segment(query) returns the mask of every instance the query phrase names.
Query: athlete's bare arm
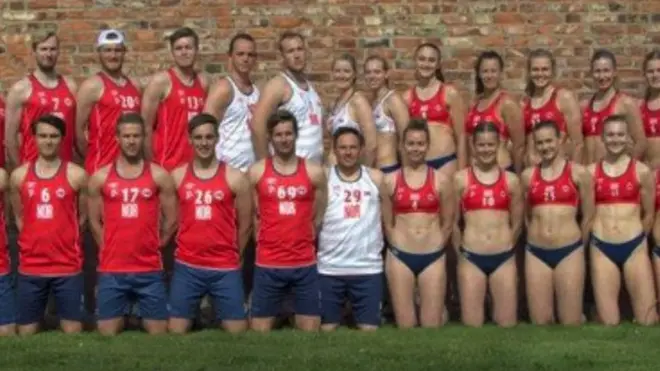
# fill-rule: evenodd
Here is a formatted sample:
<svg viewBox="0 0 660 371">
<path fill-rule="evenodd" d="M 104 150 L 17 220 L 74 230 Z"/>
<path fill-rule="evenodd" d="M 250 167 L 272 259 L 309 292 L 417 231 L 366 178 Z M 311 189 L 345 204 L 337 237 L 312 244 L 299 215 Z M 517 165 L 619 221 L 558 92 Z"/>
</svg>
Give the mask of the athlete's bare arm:
<svg viewBox="0 0 660 371">
<path fill-rule="evenodd" d="M 9 186 L 9 176 L 6 170 L 2 168 L 0 168 L 0 190 L 1 192 L 5 192 L 8 190 Z"/>
<path fill-rule="evenodd" d="M 394 173 L 384 174 L 382 183 L 379 189 L 380 197 L 383 232 L 387 240 L 391 240 L 392 233 L 394 228 L 394 221 L 393 204 L 391 200 L 394 188 L 395 176 L 396 172 Z"/>
<path fill-rule="evenodd" d="M 458 169 L 462 169 L 466 167 L 467 163 L 467 145 L 465 131 L 465 127 L 466 107 L 460 94 L 454 86 L 446 84 L 445 87 L 445 99 L 449 107 L 449 111 L 452 122 L 456 146 L 457 161 Z"/>
<path fill-rule="evenodd" d="M 637 172 L 641 187 L 641 191 L 642 223 L 644 232 L 648 234 L 651 230 L 653 226 L 655 211 L 655 176 L 653 171 L 646 165 L 640 162 L 636 162 Z"/>
<path fill-rule="evenodd" d="M 13 171 L 10 176 L 9 182 L 10 198 L 11 205 L 14 215 L 16 224 L 18 231 L 22 231 L 23 223 L 22 212 L 23 210 L 21 201 L 20 194 L 21 187 L 26 176 L 28 169 L 28 163 L 20 166 Z"/>
<path fill-rule="evenodd" d="M 146 158 L 151 158 L 151 147 L 153 130 L 156 123 L 156 117 L 159 106 L 161 102 L 167 95 L 171 86 L 171 82 L 169 76 L 166 72 L 160 72 L 153 76 L 147 85 L 142 96 L 141 109 L 141 114 L 145 122 L 145 144 L 144 152 Z"/>
<path fill-rule="evenodd" d="M 78 199 L 79 227 L 81 231 L 84 230 L 87 219 L 87 203 L 88 193 L 87 189 L 88 185 L 88 176 L 83 168 L 73 163 L 68 163 L 67 170 L 67 178 L 69 183 L 74 191 L 78 192 Z"/>
<path fill-rule="evenodd" d="M 153 176 L 153 178 L 159 189 L 159 196 L 163 218 L 161 226 L 161 233 L 160 238 L 161 248 L 166 246 L 176 231 L 177 227 L 177 214 L 178 210 L 176 189 L 174 181 L 170 174 L 161 167 L 155 164 L 151 164 L 151 169 Z"/>
<path fill-rule="evenodd" d="M 235 204 L 237 219 L 238 241 L 238 245 L 241 256 L 248 243 L 252 233 L 253 201 L 249 178 L 248 175 L 233 167 L 227 166 L 227 174 L 226 172 L 227 181 L 235 196 Z"/>
<path fill-rule="evenodd" d="M 452 234 L 452 245 L 457 252 L 462 243 L 462 232 L 460 228 L 460 223 L 462 214 L 461 211 L 461 204 L 462 196 L 464 191 L 466 180 L 467 169 L 461 169 L 454 174 L 453 181 L 453 185 L 454 197 L 453 202 L 455 206 L 455 210 Z"/>
<path fill-rule="evenodd" d="M 365 142 L 363 151 L 365 163 L 366 166 L 374 166 L 377 154 L 377 132 L 373 116 L 373 110 L 370 103 L 361 93 L 356 92 L 351 100 L 351 103 L 353 111 L 362 131 Z"/>
<path fill-rule="evenodd" d="M 572 165 L 572 177 L 573 181 L 578 187 L 581 203 L 581 224 L 582 238 L 584 243 L 587 244 L 589 240 L 595 212 L 595 205 L 593 185 L 592 175 L 587 168 L 581 165 L 574 163 Z"/>
<path fill-rule="evenodd" d="M 566 122 L 568 136 L 571 141 L 571 145 L 573 149 L 573 155 L 572 160 L 577 163 L 582 163 L 583 148 L 584 144 L 584 139 L 582 131 L 582 124 L 581 119 L 582 115 L 580 105 L 574 93 L 566 89 L 559 89 L 557 96 L 558 107 L 563 114 Z"/>
<path fill-rule="evenodd" d="M 268 156 L 267 125 L 268 117 L 276 110 L 278 106 L 290 99 L 292 93 L 291 88 L 282 76 L 276 76 L 266 84 L 261 93 L 255 109 L 254 115 L 252 119 L 253 123 L 253 133 L 252 138 L 255 154 L 257 159 L 262 159 Z"/>
<path fill-rule="evenodd" d="M 639 104 L 636 103 L 634 99 L 628 96 L 622 96 L 620 102 L 623 107 L 623 114 L 626 116 L 630 134 L 634 143 L 632 151 L 633 158 L 642 159 L 646 151 L 647 141 L 643 125 Z"/>
<path fill-rule="evenodd" d="M 510 204 L 510 214 L 512 231 L 513 243 L 518 240 L 522 232 L 523 215 L 524 207 L 520 181 L 518 176 L 510 172 L 506 172 L 507 180 L 511 199 Z"/>
<path fill-rule="evenodd" d="M 68 76 L 64 76 L 63 78 L 66 84 L 72 95 L 76 96 L 78 90 L 78 86 L 74 79 L 72 77 Z"/>
<path fill-rule="evenodd" d="M 179 188 L 182 182 L 188 167 L 188 164 L 184 164 L 172 170 L 170 174 L 172 178 L 174 183 L 175 189 Z"/>
<path fill-rule="evenodd" d="M 525 151 L 525 135 L 521 106 L 509 97 L 504 97 L 501 104 L 501 114 L 504 121 L 508 128 L 513 147 L 511 155 L 512 153 L 513 162 L 516 173 L 520 173 L 523 169 L 523 162 Z"/>
<path fill-rule="evenodd" d="M 103 247 L 103 204 L 101 192 L 103 186 L 108 176 L 111 165 L 106 165 L 95 172 L 89 179 L 87 187 L 87 214 L 90 230 L 98 247 Z"/>
<path fill-rule="evenodd" d="M 27 78 L 23 78 L 13 85 L 10 89 L 6 98 L 5 115 L 5 143 L 8 159 L 11 166 L 15 167 L 20 165 L 19 160 L 19 145 L 20 123 L 23 106 L 32 91 L 31 84 Z"/>
<path fill-rule="evenodd" d="M 198 72 L 197 76 L 203 89 L 205 93 L 205 95 L 208 95 L 209 91 L 209 89 L 212 83 L 212 79 L 210 75 L 205 72 Z"/>
<path fill-rule="evenodd" d="M 259 209 L 257 186 L 265 170 L 265 160 L 259 160 L 250 167 L 248 171 L 248 178 L 250 185 L 251 194 L 253 207 L 252 216 L 253 214 L 253 222 L 255 234 L 259 229 L 259 222 L 258 207 Z"/>
<path fill-rule="evenodd" d="M 76 97 L 77 102 L 76 115 L 76 147 L 79 153 L 83 156 L 87 155 L 88 135 L 88 122 L 93 106 L 98 102 L 102 95 L 104 87 L 101 79 L 97 76 L 92 76 L 82 83 Z"/>
<path fill-rule="evenodd" d="M 409 122 L 410 118 L 407 105 L 403 98 L 398 93 L 394 92 L 389 96 L 384 104 L 386 110 L 395 123 L 396 127 L 396 132 L 399 138 L 401 138 L 403 131 L 407 126 Z"/>
<path fill-rule="evenodd" d="M 521 187 L 521 191 L 523 199 L 524 209 L 523 213 L 524 219 L 524 226 L 528 227 L 531 221 L 531 208 L 528 202 L 527 197 L 527 193 L 528 187 L 534 167 L 527 167 L 522 173 L 520 177 Z"/>
<path fill-rule="evenodd" d="M 316 232 L 320 231 L 327 206 L 327 178 L 324 169 L 319 165 L 309 161 L 305 161 L 307 172 L 314 187 L 315 191 L 314 214 L 314 224 Z"/>
<path fill-rule="evenodd" d="M 441 222 L 440 226 L 444 240 L 441 246 L 446 246 L 451 236 L 454 226 L 456 207 L 454 200 L 455 196 L 453 184 L 453 179 L 449 178 L 439 171 L 434 170 L 434 178 L 435 188 L 442 206 L 440 212 Z"/>
<path fill-rule="evenodd" d="M 230 83 L 226 78 L 220 79 L 212 85 L 208 94 L 203 112 L 213 115 L 220 122 L 224 117 L 225 111 L 233 99 L 233 90 Z"/>
</svg>

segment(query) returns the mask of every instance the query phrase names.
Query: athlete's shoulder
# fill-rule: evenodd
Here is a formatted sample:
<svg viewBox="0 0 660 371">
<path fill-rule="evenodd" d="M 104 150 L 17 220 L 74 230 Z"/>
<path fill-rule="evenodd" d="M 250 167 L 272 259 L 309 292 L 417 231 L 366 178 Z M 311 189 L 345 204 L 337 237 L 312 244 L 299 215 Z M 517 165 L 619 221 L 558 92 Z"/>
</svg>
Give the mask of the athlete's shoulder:
<svg viewBox="0 0 660 371">
<path fill-rule="evenodd" d="M 8 101 L 10 97 L 22 98 L 26 98 L 32 88 L 32 83 L 29 76 L 25 76 L 13 84 L 10 88 L 7 94 Z"/>
<path fill-rule="evenodd" d="M 570 164 L 571 171 L 574 175 L 575 174 L 579 175 L 589 171 L 587 165 L 585 165 L 572 161 L 568 161 L 569 166 Z"/>
<path fill-rule="evenodd" d="M 103 79 L 100 74 L 94 74 L 85 79 L 80 85 L 78 92 L 81 97 L 85 97 L 85 95 L 90 93 L 94 91 L 99 91 L 103 90 L 104 84 Z"/>
<path fill-rule="evenodd" d="M 376 186 L 380 186 L 384 182 L 385 178 L 385 174 L 380 170 L 375 168 L 367 167 L 365 167 L 368 175 L 371 180 Z"/>
<path fill-rule="evenodd" d="M 521 183 L 520 182 L 520 177 L 516 174 L 512 172 L 508 171 L 505 171 L 505 175 L 508 187 L 512 188 L 516 187 L 520 187 Z"/>
<path fill-rule="evenodd" d="M 105 182 L 109 174 L 111 169 L 114 165 L 113 164 L 109 164 L 97 169 L 94 173 L 90 174 L 89 183 L 90 188 L 93 184 L 95 186 L 99 186 L 105 183 Z"/>
<path fill-rule="evenodd" d="M 66 170 L 68 175 L 76 177 L 85 176 L 87 176 L 87 172 L 84 169 L 84 168 L 77 164 L 71 161 L 66 162 L 67 168 Z"/>
<path fill-rule="evenodd" d="M 325 173 L 323 166 L 313 161 L 305 160 L 305 168 L 310 179 L 314 182 L 319 182 L 323 181 L 324 182 L 326 178 Z"/>
<path fill-rule="evenodd" d="M 15 186 L 16 186 L 20 185 L 26 176 L 30 167 L 32 163 L 31 162 L 27 162 L 16 168 L 11 172 L 10 177 L 10 183 Z"/>
<path fill-rule="evenodd" d="M 635 165 L 635 171 L 641 176 L 647 175 L 648 174 L 652 171 L 650 167 L 641 161 L 635 160 L 634 159 Z"/>
<path fill-rule="evenodd" d="M 599 166 L 600 162 L 595 162 L 585 166 L 585 170 L 590 174 L 593 176 L 595 173 L 596 167 Z"/>
<path fill-rule="evenodd" d="M 170 174 L 173 179 L 177 185 L 180 184 L 184 177 L 188 169 L 189 165 L 190 164 L 186 163 L 184 164 L 179 166 L 172 170 Z"/>
<path fill-rule="evenodd" d="M 169 70 L 163 70 L 165 71 L 160 71 L 153 74 L 150 78 L 147 84 L 147 88 L 154 89 L 163 89 L 170 85 L 171 81 L 170 77 Z"/>
<path fill-rule="evenodd" d="M 467 177 L 467 175 L 471 168 L 467 167 L 456 171 L 453 176 L 454 181 L 464 181 Z"/>
<path fill-rule="evenodd" d="M 255 184 L 259 181 L 265 170 L 266 166 L 266 159 L 261 159 L 256 162 L 249 167 L 247 173 L 251 183 Z"/>
<path fill-rule="evenodd" d="M 148 162 L 152 176 L 155 178 L 169 177 L 170 175 L 165 168 L 158 164 L 153 162 Z"/>
<path fill-rule="evenodd" d="M 66 85 L 72 94 L 74 94 L 77 92 L 78 86 L 78 85 L 75 79 L 71 76 L 67 76 L 62 76 L 63 79 Z"/>
<path fill-rule="evenodd" d="M 556 99 L 559 100 L 565 101 L 567 100 L 576 101 L 578 100 L 576 94 L 571 90 L 567 88 L 561 87 L 557 87 L 556 90 Z"/>
<path fill-rule="evenodd" d="M 522 172 L 520 176 L 520 180 L 525 184 L 529 183 L 530 180 L 537 168 L 536 166 L 532 166 L 525 168 Z"/>
</svg>

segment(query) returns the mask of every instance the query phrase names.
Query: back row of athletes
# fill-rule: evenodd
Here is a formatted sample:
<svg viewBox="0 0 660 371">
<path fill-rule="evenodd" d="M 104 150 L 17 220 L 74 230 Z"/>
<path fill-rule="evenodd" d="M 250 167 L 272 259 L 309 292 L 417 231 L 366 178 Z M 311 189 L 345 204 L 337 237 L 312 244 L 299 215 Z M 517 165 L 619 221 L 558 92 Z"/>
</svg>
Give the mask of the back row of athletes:
<svg viewBox="0 0 660 371">
<path fill-rule="evenodd" d="M 217 82 L 207 96 L 208 79 L 193 72 L 198 40 L 193 31 L 182 28 L 169 38 L 176 66 L 152 79 L 144 93 L 120 71 L 126 50 L 122 34 L 115 30 L 102 31 L 97 43 L 103 71 L 76 89 L 72 81 L 55 73 L 58 43 L 55 34 L 34 41 L 38 70 L 11 88 L 7 104 L 7 149 L 11 160 L 27 164 L 13 171 L 10 184 L 24 199 L 14 205 L 21 234 L 32 238 L 21 246 L 21 258 L 30 256 L 27 250 L 50 239 L 35 235 L 60 228 L 26 228 L 25 206 L 36 194 L 49 200 L 66 199 L 66 187 L 48 185 L 35 160 L 39 157 L 34 138 L 43 138 L 43 148 L 52 150 L 58 131 L 64 140 L 59 150 L 64 161 L 72 159 L 74 136 L 91 177 L 89 191 L 109 188 L 104 202 L 117 198 L 113 217 L 99 215 L 114 208 L 90 206 L 90 223 L 103 254 L 115 255 L 108 246 L 143 246 L 169 240 L 177 228 L 171 199 L 162 201 L 164 225 L 160 238 L 133 221 L 144 207 L 156 221 L 157 209 L 139 204 L 168 192 L 168 170 L 173 172 L 180 198 L 204 207 L 190 207 L 192 225 L 215 215 L 209 207 L 226 196 L 191 182 L 189 190 L 182 190 L 183 178 L 199 179 L 204 145 L 195 146 L 194 172 L 187 171 L 191 157 L 186 130 L 204 126 L 190 119 L 204 110 L 219 120 L 217 158 L 245 172 L 257 159 L 268 158 L 269 138 L 275 158 L 253 164 L 247 178 L 258 188 L 258 236 L 257 269 L 251 307 L 253 329 L 270 329 L 282 289 L 295 284 L 297 323 L 302 329 L 317 329 L 320 309 L 325 327 L 336 326 L 342 296 L 350 288 L 350 297 L 364 299 L 352 304 L 361 328 L 375 328 L 380 304 L 377 283 L 383 262 L 371 252 L 382 249 L 381 216 L 390 245 L 387 254 L 388 280 L 398 326 L 434 326 L 442 324 L 446 281 L 444 253 L 450 236 L 461 255 L 458 278 L 463 322 L 476 326 L 484 321 L 484 290 L 491 289 L 493 319 L 502 326 L 516 323 L 516 266 L 511 256 L 524 221 L 527 227 L 526 288 L 533 322 L 579 323 L 582 315 L 582 296 L 585 268 L 583 247 L 593 229 L 591 256 L 592 276 L 599 318 L 606 323 L 617 323 L 620 269 L 630 286 L 637 322 L 655 323 L 655 288 L 645 237 L 653 223 L 654 174 L 634 158 L 644 157 L 654 165 L 652 150 L 646 150 L 646 140 L 652 140 L 659 110 L 660 58 L 655 52 L 645 62 L 649 86 L 640 121 L 639 104 L 615 90 L 615 58 L 608 52 L 596 53 L 591 67 L 600 89 L 583 112 L 585 125 L 580 131 L 580 109 L 571 93 L 552 87 L 553 63 L 550 54 L 537 51 L 530 59 L 530 96 L 523 109 L 499 88 L 502 59 L 493 52 L 482 53 L 476 65 L 478 100 L 464 120 L 463 105 L 455 89 L 441 80 L 439 49 L 426 43 L 416 50 L 418 85 L 400 96 L 387 89 L 387 62 L 373 57 L 365 63 L 368 84 L 375 94 L 373 111 L 367 98 L 354 90 L 357 69 L 351 57 L 338 58 L 332 71 L 343 91 L 331 112 L 327 131 L 335 134 L 328 161 L 339 166 L 327 174 L 315 165 L 324 158 L 322 104 L 304 74 L 306 53 L 301 35 L 285 33 L 279 42 L 286 71 L 269 81 L 260 94 L 249 78 L 256 57 L 255 42 L 246 34 L 231 39 L 229 76 Z M 109 275 L 99 281 L 99 331 L 114 334 L 123 326 L 120 316 L 128 291 L 137 289 L 146 329 L 161 333 L 166 327 L 157 278 Z M 21 277 L 35 279 L 34 287 L 19 284 L 19 330 L 24 333 L 37 331 L 44 291 L 68 283 L 34 278 L 63 273 L 39 271 L 55 265 L 37 253 L 40 268 L 30 273 L 21 261 Z M 211 258 L 196 250 L 194 259 L 176 266 L 189 268 L 187 284 L 216 282 L 209 274 Z M 319 242 L 319 271 L 322 277 L 352 275 L 345 280 L 316 279 L 315 231 L 328 231 L 328 242 L 342 252 L 325 260 L 331 267 L 322 268 L 323 243 Z M 138 253 L 120 254 L 118 266 L 99 269 L 106 274 L 157 268 Z M 243 318 L 233 321 L 227 298 L 216 291 L 218 314 L 226 329 L 239 331 L 247 325 Z M 195 298 L 175 294 L 174 286 L 171 297 L 184 300 L 187 309 L 171 316 L 170 331 L 186 331 Z M 67 305 L 57 305 L 64 331 L 77 331 L 80 323 L 66 314 Z M 55 208 L 35 199 L 33 217 L 49 220 Z M 212 161 L 208 175 L 229 188 L 232 182 Z M 144 139 L 146 156 L 165 168 L 131 161 L 131 153 L 140 153 Z M 382 171 L 349 165 L 357 145 L 364 163 L 378 166 Z M 520 173 L 524 163 L 543 165 L 520 175 L 498 169 L 512 167 Z M 292 113 L 292 117 L 274 115 L 270 125 L 265 124 L 278 106 Z M 398 171 L 398 136 L 402 141 L 403 170 Z M 414 287 L 419 289 L 420 316 L 415 315 Z M 264 227 L 264 208 L 273 208 L 269 225 Z M 195 228 L 196 241 L 213 240 Z M 287 157 L 293 135 L 297 157 Z M 602 164 L 584 169 L 580 164 L 604 159 Z M 247 187 L 231 187 L 232 196 L 238 197 Z M 323 310 L 314 303 L 320 284 Z M 130 220 L 108 232 L 111 221 Z M 557 315 L 553 310 L 553 291 L 558 291 Z M 201 285 L 191 291 L 201 296 L 208 287 Z M 632 158 L 625 153 L 629 142 L 634 143 Z M 83 190 L 88 182 L 68 180 Z M 346 248 L 354 245 L 365 246 L 362 253 Z M 245 224 L 236 235 L 250 235 Z M 251 208 L 236 207 L 237 216 Z M 408 118 L 424 117 L 425 125 Z M 71 173 L 83 174 L 70 163 Z M 310 207 L 316 201 L 329 207 Z M 61 296 L 77 291 L 61 289 Z M 567 164 L 563 152 L 574 160 Z M 124 115 L 132 110 L 141 116 Z M 649 128 L 643 136 L 642 122 Z"/>
</svg>

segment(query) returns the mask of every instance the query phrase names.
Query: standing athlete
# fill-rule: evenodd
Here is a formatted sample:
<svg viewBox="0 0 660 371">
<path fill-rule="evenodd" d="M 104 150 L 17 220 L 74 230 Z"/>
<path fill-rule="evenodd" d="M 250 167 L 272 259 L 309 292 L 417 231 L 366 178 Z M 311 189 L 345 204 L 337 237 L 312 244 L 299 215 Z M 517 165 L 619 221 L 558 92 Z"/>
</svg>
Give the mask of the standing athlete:
<svg viewBox="0 0 660 371">
<path fill-rule="evenodd" d="M 219 79 L 211 88 L 203 111 L 216 117 L 219 122 L 219 140 L 215 149 L 217 158 L 231 166 L 245 172 L 255 161 L 255 156 L 252 144 L 251 123 L 253 110 L 259 97 L 259 90 L 252 80 L 251 73 L 255 66 L 257 54 L 255 41 L 250 35 L 241 33 L 232 38 L 229 45 L 229 55 L 228 76 Z"/>
<path fill-rule="evenodd" d="M 259 331 L 269 331 L 273 326 L 275 318 L 279 313 L 280 302 L 291 289 L 295 296 L 295 323 L 297 328 L 307 331 L 315 331 L 319 329 L 320 315 L 319 285 L 316 262 L 315 245 L 316 233 L 325 211 L 327 183 L 323 169 L 317 164 L 296 155 L 296 143 L 298 132 L 297 118 L 289 112 L 280 110 L 269 118 L 267 125 L 269 138 L 275 154 L 256 163 L 249 170 L 250 182 L 254 188 L 254 197 L 257 203 L 257 239 L 256 264 L 251 302 L 251 329 Z"/>
<path fill-rule="evenodd" d="M 169 331 L 177 333 L 188 332 L 202 296 L 208 292 L 214 301 L 216 311 L 224 329 L 230 332 L 246 331 L 247 326 L 242 275 L 240 268 L 241 253 L 250 239 L 253 212 L 252 197 L 247 176 L 239 170 L 217 160 L 214 152 L 218 140 L 217 121 L 213 115 L 200 114 L 189 122 L 189 137 L 195 152 L 193 161 L 174 170 L 172 174 L 179 196 L 180 214 L 174 272 L 171 285 Z"/>
<path fill-rule="evenodd" d="M 337 164 L 327 169 L 328 187 L 328 202 L 319 236 L 318 259 L 322 308 L 322 330 L 335 330 L 340 324 L 344 300 L 350 300 L 357 327 L 363 330 L 376 330 L 381 323 L 380 314 L 383 291 L 383 235 L 381 225 L 381 202 L 390 202 L 383 189 L 383 172 L 359 164 L 365 141 L 359 129 L 348 127 L 340 127 L 333 134 L 333 147 Z"/>
<path fill-rule="evenodd" d="M 16 320 L 15 293 L 13 287 L 13 277 L 11 273 L 11 263 L 8 248 L 8 242 L 6 229 L 4 196 L 8 188 L 8 173 L 2 168 L 0 168 L 0 336 L 5 336 L 14 335 L 16 331 Z"/>
<path fill-rule="evenodd" d="M 117 123 L 116 134 L 120 149 L 120 154 L 116 161 L 102 168 L 91 177 L 89 184 L 89 212 L 90 226 L 95 239 L 100 248 L 97 305 L 99 332 L 104 335 L 115 335 L 123 329 L 123 316 L 132 298 L 136 297 L 145 330 L 151 334 L 166 333 L 168 313 L 163 270 L 160 250 L 170 239 L 176 230 L 176 191 L 170 175 L 161 167 L 145 160 L 143 154 L 145 135 L 145 124 L 139 114 L 130 113 L 121 116 Z"/>
<path fill-rule="evenodd" d="M 87 178 L 84 169 L 59 157 L 61 143 L 66 135 L 66 123 L 57 116 L 45 115 L 34 121 L 32 125 L 32 133 L 39 152 L 37 159 L 23 164 L 12 173 L 10 181 L 12 206 L 18 230 L 19 263 L 17 287 L 18 320 L 18 334 L 33 334 L 37 332 L 47 304 L 49 293 L 53 293 L 61 328 L 66 333 L 76 333 L 82 331 L 83 307 L 82 255 L 79 243 L 80 228 L 84 223 L 84 208 L 79 210 L 79 201 L 84 206 Z"/>
<path fill-rule="evenodd" d="M 76 107 L 75 94 L 77 87 L 72 78 L 63 76 L 56 72 L 56 66 L 59 55 L 59 38 L 54 32 L 49 32 L 44 35 L 37 35 L 33 37 L 32 50 L 34 54 L 37 68 L 34 72 L 20 80 L 11 87 L 7 96 L 6 109 L 5 137 L 8 157 L 13 165 L 17 166 L 27 161 L 35 161 L 38 156 L 38 150 L 32 134 L 32 123 L 43 115 L 51 114 L 60 117 L 65 123 L 64 135 L 59 149 L 62 160 L 69 161 L 73 159 L 73 147 L 75 132 L 75 123 Z"/>
<path fill-rule="evenodd" d="M 204 107 L 209 80 L 206 74 L 195 72 L 195 64 L 198 58 L 199 42 L 199 37 L 192 29 L 185 27 L 175 31 L 168 39 L 175 66 L 163 72 L 158 73 L 151 79 L 144 92 L 141 112 L 146 124 L 147 134 L 146 155 L 151 157 L 155 163 L 170 171 L 175 168 L 190 161 L 192 152 L 187 136 L 187 129 L 189 120 L 201 112 Z"/>
<path fill-rule="evenodd" d="M 295 117 L 299 131 L 296 135 L 295 151 L 297 156 L 319 163 L 323 161 L 323 107 L 319 96 L 304 72 L 307 65 L 307 51 L 303 36 L 297 33 L 288 31 L 282 34 L 279 41 L 279 47 L 283 60 L 284 70 L 266 84 L 256 107 L 253 120 L 253 134 L 252 139 L 257 159 L 263 159 L 269 155 L 267 122 L 269 118 L 278 107 L 292 113 Z"/>
</svg>

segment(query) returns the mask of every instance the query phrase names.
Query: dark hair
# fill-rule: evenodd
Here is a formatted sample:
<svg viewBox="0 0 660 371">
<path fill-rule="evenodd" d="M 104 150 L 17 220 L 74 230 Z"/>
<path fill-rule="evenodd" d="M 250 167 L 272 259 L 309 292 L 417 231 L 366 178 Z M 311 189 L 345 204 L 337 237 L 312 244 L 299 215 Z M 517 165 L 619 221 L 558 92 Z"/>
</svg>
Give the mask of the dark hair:
<svg viewBox="0 0 660 371">
<path fill-rule="evenodd" d="M 484 93 L 485 88 L 480 76 L 480 68 L 484 60 L 497 60 L 500 70 L 504 70 L 504 62 L 502 57 L 497 52 L 492 50 L 488 50 L 483 52 L 479 55 L 475 64 L 475 92 L 479 95 Z"/>
<path fill-rule="evenodd" d="M 182 38 L 190 37 L 193 38 L 195 48 L 199 48 L 199 37 L 196 32 L 189 27 L 184 27 L 178 29 L 171 34 L 168 38 L 171 47 L 173 47 L 175 42 Z"/>
<path fill-rule="evenodd" d="M 499 135 L 500 133 L 497 125 L 491 121 L 480 121 L 476 126 L 473 132 L 473 143 L 475 143 L 477 138 L 478 134 L 483 134 L 492 133 L 496 134 L 497 139 L 499 142 Z"/>
<path fill-rule="evenodd" d="M 616 115 L 611 115 L 605 118 L 602 125 L 603 129 L 603 135 L 605 126 L 611 123 L 616 122 L 622 122 L 626 125 L 626 131 L 628 126 L 627 123 L 628 123 L 627 118 L 624 114 L 614 114 Z"/>
<path fill-rule="evenodd" d="M 614 69 L 616 69 L 617 65 L 616 58 L 615 56 L 610 50 L 606 49 L 597 49 L 592 56 L 592 57 L 590 61 L 591 68 L 593 68 L 593 63 L 599 59 L 606 59 L 610 60 L 612 64 Z"/>
<path fill-rule="evenodd" d="M 46 114 L 32 121 L 31 126 L 31 131 L 32 135 L 36 135 L 37 129 L 38 124 L 44 124 L 49 125 L 57 129 L 63 138 L 66 134 L 66 123 L 60 117 L 50 114 Z"/>
<path fill-rule="evenodd" d="M 389 64 L 385 58 L 379 55 L 372 55 L 368 57 L 367 57 L 364 63 L 364 67 L 366 70 L 366 65 L 371 62 L 374 61 L 379 61 L 382 65 L 382 67 L 385 72 L 389 71 Z M 387 78 L 386 77 L 385 82 L 386 85 L 389 89 L 389 79 Z"/>
<path fill-rule="evenodd" d="M 217 129 L 218 125 L 218 121 L 213 115 L 206 113 L 201 113 L 189 119 L 188 126 L 188 132 L 189 136 L 197 127 L 204 125 L 209 124 L 213 125 L 216 136 L 218 133 Z"/>
<path fill-rule="evenodd" d="M 542 120 L 535 124 L 532 130 L 534 132 L 536 132 L 542 129 L 543 129 L 547 128 L 552 129 L 555 133 L 558 138 L 560 136 L 560 132 L 558 124 L 553 120 Z"/>
<path fill-rule="evenodd" d="M 443 82 L 445 81 L 442 70 L 441 63 L 441 51 L 439 47 L 432 43 L 427 43 L 422 44 L 417 47 L 414 53 L 416 55 L 420 50 L 424 48 L 428 48 L 433 49 L 436 53 L 438 57 L 438 66 L 435 71 L 435 76 L 439 81 Z"/>
<path fill-rule="evenodd" d="M 645 73 L 649 63 L 654 60 L 660 60 L 660 49 L 654 49 L 646 55 L 643 61 L 642 68 L 643 73 Z M 644 98 L 647 102 L 650 97 L 650 90 L 647 86 L 645 93 L 645 98 Z"/>
<path fill-rule="evenodd" d="M 356 84 L 358 71 L 357 70 L 357 63 L 355 57 L 350 54 L 346 53 L 343 53 L 338 57 L 334 59 L 332 63 L 332 68 L 339 61 L 345 61 L 349 63 L 354 72 L 353 85 Z"/>
<path fill-rule="evenodd" d="M 361 148 L 365 143 L 364 137 L 360 131 L 356 128 L 352 127 L 343 126 L 334 131 L 333 136 L 333 146 L 336 146 L 339 138 L 344 135 L 353 135 L 357 137 Z"/>
<path fill-rule="evenodd" d="M 283 53 L 282 42 L 286 40 L 295 38 L 299 38 L 300 40 L 304 42 L 305 41 L 304 37 L 300 33 L 293 31 L 286 31 L 281 34 L 281 35 L 278 41 L 278 47 L 281 53 L 282 51 Z"/>
<path fill-rule="evenodd" d="M 407 137 L 408 132 L 424 132 L 428 141 L 430 142 L 430 134 L 427 120 L 422 118 L 411 118 L 407 126 L 403 130 L 402 135 L 403 141 Z"/>
<path fill-rule="evenodd" d="M 134 124 L 139 125 L 142 129 L 144 134 L 145 124 L 144 120 L 140 114 L 135 112 L 129 112 L 121 115 L 118 119 L 116 123 L 116 134 L 118 135 L 120 132 L 120 126 L 128 124 Z"/>
<path fill-rule="evenodd" d="M 534 94 L 535 90 L 535 86 L 531 80 L 531 74 L 532 60 L 539 58 L 547 58 L 551 63 L 551 68 L 554 75 L 556 68 L 556 62 L 553 55 L 549 50 L 545 49 L 535 49 L 529 54 L 527 62 L 527 83 L 525 89 L 526 94 L 530 96 Z"/>
<path fill-rule="evenodd" d="M 287 110 L 281 109 L 274 113 L 268 118 L 267 123 L 267 130 L 269 135 L 272 135 L 274 128 L 278 125 L 283 122 L 291 122 L 293 126 L 293 131 L 296 137 L 298 136 L 298 122 L 294 114 Z"/>
<path fill-rule="evenodd" d="M 250 35 L 246 33 L 239 33 L 234 36 L 231 39 L 229 43 L 229 48 L 228 53 L 231 54 L 233 53 L 235 47 L 235 43 L 240 40 L 243 40 L 248 41 L 254 44 L 255 42 L 254 38 Z"/>
</svg>

